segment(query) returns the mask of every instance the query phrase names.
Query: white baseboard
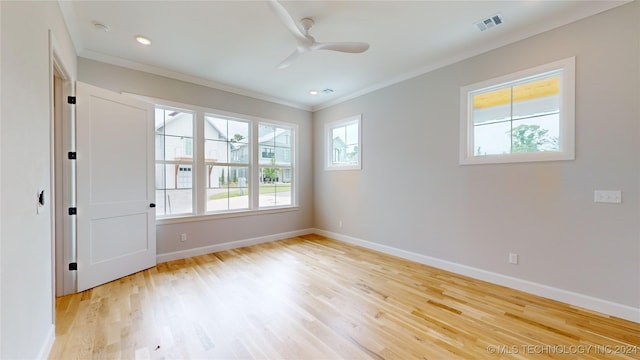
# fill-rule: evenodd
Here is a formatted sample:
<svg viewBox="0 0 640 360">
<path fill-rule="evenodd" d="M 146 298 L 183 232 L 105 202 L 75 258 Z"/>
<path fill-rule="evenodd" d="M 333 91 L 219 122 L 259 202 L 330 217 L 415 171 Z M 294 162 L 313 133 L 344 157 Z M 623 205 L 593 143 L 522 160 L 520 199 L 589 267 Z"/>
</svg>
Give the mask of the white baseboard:
<svg viewBox="0 0 640 360">
<path fill-rule="evenodd" d="M 448 271 L 495 284 L 515 289 L 575 306 L 640 323 L 640 309 L 598 298 L 557 288 L 480 269 L 408 251 L 340 234 L 315 228 L 314 233 L 348 243 L 407 259 L 419 263 Z"/>
<path fill-rule="evenodd" d="M 313 233 L 315 229 L 303 229 L 294 231 L 246 239 L 227 242 L 208 246 L 189 249 L 168 253 L 158 254 L 156 258 L 156 262 L 159 263 L 207 254 L 215 252 L 228 250 L 243 247 L 280 240 Z"/>
<path fill-rule="evenodd" d="M 44 360 L 48 359 L 55 340 L 55 325 L 51 324 L 44 343 L 37 355 L 36 359 L 44 359 Z"/>
</svg>

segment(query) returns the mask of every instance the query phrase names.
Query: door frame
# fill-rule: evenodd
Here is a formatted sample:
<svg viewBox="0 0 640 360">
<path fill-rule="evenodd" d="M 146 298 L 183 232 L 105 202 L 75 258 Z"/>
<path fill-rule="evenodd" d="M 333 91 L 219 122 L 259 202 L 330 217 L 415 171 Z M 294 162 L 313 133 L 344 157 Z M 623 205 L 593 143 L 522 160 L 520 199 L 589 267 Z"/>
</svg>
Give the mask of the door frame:
<svg viewBox="0 0 640 360">
<path fill-rule="evenodd" d="M 75 164 L 64 156 L 69 151 L 75 151 L 75 138 L 74 127 L 75 115 L 72 107 L 65 100 L 69 96 L 73 96 L 75 92 L 75 80 L 67 64 L 64 60 L 53 33 L 49 30 L 50 100 L 50 189 L 50 202 L 52 261 L 52 273 L 53 323 L 55 323 L 55 297 L 76 292 L 76 273 L 68 270 L 66 264 L 75 262 L 75 218 L 67 215 L 65 209 L 75 205 Z"/>
</svg>

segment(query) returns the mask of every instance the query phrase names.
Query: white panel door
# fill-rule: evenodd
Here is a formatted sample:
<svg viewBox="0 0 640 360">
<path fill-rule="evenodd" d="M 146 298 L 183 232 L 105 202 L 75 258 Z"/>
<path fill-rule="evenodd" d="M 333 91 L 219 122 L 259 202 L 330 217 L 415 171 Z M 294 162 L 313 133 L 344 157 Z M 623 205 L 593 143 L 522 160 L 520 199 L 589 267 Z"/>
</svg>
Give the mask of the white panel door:
<svg viewBox="0 0 640 360">
<path fill-rule="evenodd" d="M 106 90 L 78 82 L 76 88 L 77 215 L 77 290 L 82 291 L 156 265 L 154 171 L 154 126 L 152 105 Z"/>
</svg>

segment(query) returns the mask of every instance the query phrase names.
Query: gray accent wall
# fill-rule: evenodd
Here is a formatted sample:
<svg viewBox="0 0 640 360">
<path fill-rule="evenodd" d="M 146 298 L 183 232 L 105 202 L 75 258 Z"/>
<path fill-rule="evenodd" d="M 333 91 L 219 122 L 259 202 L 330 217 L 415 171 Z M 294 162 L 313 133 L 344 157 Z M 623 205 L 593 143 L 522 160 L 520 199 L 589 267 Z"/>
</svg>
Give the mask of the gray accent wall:
<svg viewBox="0 0 640 360">
<path fill-rule="evenodd" d="M 640 3 L 629 4 L 442 68 L 314 113 L 314 226 L 321 230 L 509 277 L 640 309 L 639 155 L 640 57 Z M 462 166 L 458 164 L 459 150 L 460 87 L 572 56 L 576 56 L 576 159 L 572 161 Z M 362 113 L 362 171 L 327 171 L 323 170 L 324 148 L 324 125 L 328 122 Z M 593 203 L 594 190 L 622 190 L 623 202 L 618 205 Z M 509 253 L 519 253 L 520 263 L 514 266 L 507 261 Z"/>
</svg>

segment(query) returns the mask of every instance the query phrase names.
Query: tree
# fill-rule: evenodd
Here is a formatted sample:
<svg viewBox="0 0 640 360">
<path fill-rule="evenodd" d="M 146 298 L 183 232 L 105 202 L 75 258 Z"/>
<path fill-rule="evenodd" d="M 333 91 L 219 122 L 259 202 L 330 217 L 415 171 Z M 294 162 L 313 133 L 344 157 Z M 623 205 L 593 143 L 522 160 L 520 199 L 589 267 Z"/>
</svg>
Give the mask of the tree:
<svg viewBox="0 0 640 360">
<path fill-rule="evenodd" d="M 539 125 L 528 125 L 525 124 L 514 127 L 510 132 L 512 141 L 512 153 L 535 152 L 541 151 L 558 150 L 558 138 L 548 134 L 549 130 L 547 129 L 541 129 Z"/>
<path fill-rule="evenodd" d="M 346 154 L 347 159 L 349 163 L 353 163 L 356 161 L 359 150 L 358 146 L 353 146 L 352 149 L 352 151 L 347 151 Z"/>
<path fill-rule="evenodd" d="M 232 182 L 236 183 L 238 182 L 237 169 L 234 169 L 233 172 L 233 178 Z"/>
<path fill-rule="evenodd" d="M 235 134 L 231 140 L 230 141 L 234 143 L 237 142 L 238 142 L 244 139 L 244 138 L 245 137 L 240 134 Z"/>
<path fill-rule="evenodd" d="M 279 169 L 274 167 L 272 168 L 263 168 L 263 177 L 269 179 L 269 181 L 273 181 L 277 178 L 279 170 Z M 271 165 L 274 166 L 275 164 L 275 156 L 271 158 Z"/>
<path fill-rule="evenodd" d="M 220 185 L 224 185 L 225 183 L 225 173 L 223 168 L 222 171 L 221 175 L 219 179 L 220 183 Z"/>
</svg>

